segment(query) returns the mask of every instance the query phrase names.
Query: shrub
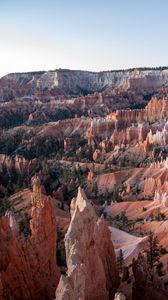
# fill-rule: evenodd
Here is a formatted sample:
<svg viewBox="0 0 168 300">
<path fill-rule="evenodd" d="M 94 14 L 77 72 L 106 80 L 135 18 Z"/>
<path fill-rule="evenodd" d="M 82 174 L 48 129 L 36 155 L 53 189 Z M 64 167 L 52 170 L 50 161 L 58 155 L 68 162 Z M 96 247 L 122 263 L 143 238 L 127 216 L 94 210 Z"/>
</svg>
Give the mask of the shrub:
<svg viewBox="0 0 168 300">
<path fill-rule="evenodd" d="M 143 212 L 147 211 L 147 208 L 145 207 L 143 207 L 142 211 L 143 209 Z"/>
<path fill-rule="evenodd" d="M 168 251 L 163 247 L 161 247 L 160 250 L 160 254 L 163 255 L 168 253 Z"/>
<path fill-rule="evenodd" d="M 0 217 L 5 215 L 5 213 L 9 208 L 10 210 L 10 203 L 7 197 L 3 197 L 5 198 L 0 199 Z"/>
<path fill-rule="evenodd" d="M 165 217 L 164 213 L 160 213 L 160 212 L 155 216 L 155 220 L 159 222 L 160 221 L 165 220 L 166 216 Z"/>
</svg>

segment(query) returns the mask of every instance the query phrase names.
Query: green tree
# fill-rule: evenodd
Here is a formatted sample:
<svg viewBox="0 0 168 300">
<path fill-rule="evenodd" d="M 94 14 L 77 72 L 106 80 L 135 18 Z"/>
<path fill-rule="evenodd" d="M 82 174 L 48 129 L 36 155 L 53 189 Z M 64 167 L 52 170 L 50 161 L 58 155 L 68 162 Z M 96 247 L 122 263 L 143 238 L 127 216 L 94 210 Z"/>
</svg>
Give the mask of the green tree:
<svg viewBox="0 0 168 300">
<path fill-rule="evenodd" d="M 156 271 L 158 275 L 159 276 L 163 276 L 164 275 L 163 270 L 163 263 L 159 261 L 157 265 L 156 266 Z"/>
<path fill-rule="evenodd" d="M 124 264 L 124 258 L 122 249 L 120 249 L 119 252 L 119 254 L 117 258 L 117 264 L 120 271 L 121 272 L 122 272 Z"/>
<path fill-rule="evenodd" d="M 0 217 L 5 215 L 5 213 L 9 208 L 10 210 L 10 206 L 11 206 L 7 196 L 3 197 L 5 198 L 0 199 Z"/>
<path fill-rule="evenodd" d="M 123 272 L 122 277 L 122 281 L 125 282 L 123 281 L 128 281 L 130 277 L 129 270 L 128 266 L 124 266 L 122 270 L 122 274 Z"/>
<path fill-rule="evenodd" d="M 122 212 L 121 211 L 120 220 L 122 223 L 122 227 L 127 227 L 128 225 L 128 219 L 125 213 L 126 212 Z"/>
<path fill-rule="evenodd" d="M 155 220 L 159 222 L 160 221 L 165 220 L 166 217 L 164 213 L 158 212 L 159 213 L 155 216 Z"/>
<path fill-rule="evenodd" d="M 64 234 L 62 229 L 58 226 L 57 227 L 57 243 L 56 254 L 57 262 L 58 266 L 62 266 L 66 267 L 67 266 L 66 263 L 66 255 L 64 239 Z"/>
<path fill-rule="evenodd" d="M 26 238 L 30 235 L 31 235 L 30 222 L 31 218 L 26 212 L 24 216 L 24 217 L 19 223 L 19 233 L 21 234 L 23 233 Z"/>
<path fill-rule="evenodd" d="M 98 186 L 96 180 L 93 184 L 92 191 L 94 193 L 94 197 L 97 198 L 98 194 Z"/>
<path fill-rule="evenodd" d="M 147 256 L 147 261 L 150 268 L 150 269 L 154 269 L 152 268 L 157 265 L 160 261 L 160 248 L 158 240 L 156 236 L 151 232 L 150 231 L 148 243 L 149 245 L 147 252 L 146 250 Z"/>
</svg>

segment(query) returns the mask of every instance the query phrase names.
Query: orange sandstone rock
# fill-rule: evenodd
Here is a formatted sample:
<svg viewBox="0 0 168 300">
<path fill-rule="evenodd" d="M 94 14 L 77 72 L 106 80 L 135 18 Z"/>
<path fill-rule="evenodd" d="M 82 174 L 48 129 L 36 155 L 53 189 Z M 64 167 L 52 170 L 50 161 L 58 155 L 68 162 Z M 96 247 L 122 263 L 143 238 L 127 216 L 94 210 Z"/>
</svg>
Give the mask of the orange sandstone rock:
<svg viewBox="0 0 168 300">
<path fill-rule="evenodd" d="M 9 216 L 2 217 L 0 224 L 0 298 L 4 300 L 24 300 L 53 299 L 55 290 L 58 283 L 60 274 L 56 262 L 56 221 L 54 207 L 51 198 L 43 196 L 45 197 L 44 201 L 40 202 L 32 207 L 30 226 L 31 231 L 31 235 L 26 238 L 18 235 L 16 229 L 10 224 L 14 224 Z"/>
</svg>

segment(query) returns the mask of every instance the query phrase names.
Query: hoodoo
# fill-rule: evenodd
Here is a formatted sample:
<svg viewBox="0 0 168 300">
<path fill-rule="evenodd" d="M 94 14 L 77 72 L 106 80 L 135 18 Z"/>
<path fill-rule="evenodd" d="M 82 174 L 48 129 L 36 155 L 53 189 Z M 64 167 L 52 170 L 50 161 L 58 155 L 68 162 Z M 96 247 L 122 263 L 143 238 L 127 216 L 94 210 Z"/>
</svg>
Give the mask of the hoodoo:
<svg viewBox="0 0 168 300">
<path fill-rule="evenodd" d="M 28 300 L 53 299 L 55 290 L 59 280 L 60 273 L 56 263 L 56 219 L 52 199 L 43 195 L 43 202 L 41 199 L 37 199 L 37 192 L 35 196 L 35 188 L 33 185 L 33 195 L 38 203 L 36 206 L 34 201 L 31 212 L 31 217 L 29 233 L 26 237 L 22 234 L 20 236 L 17 229 L 16 231 L 16 226 L 11 226 L 17 222 L 11 222 L 12 217 L 9 213 L 0 219 L 0 299 L 3 300 Z"/>
<path fill-rule="evenodd" d="M 56 292 L 56 300 L 63 300 L 67 299 L 76 300 L 106 300 L 113 299 L 119 283 L 119 277 L 115 260 L 114 248 L 111 239 L 109 230 L 104 220 L 100 219 L 97 219 L 93 206 L 88 200 L 83 190 L 79 186 L 77 198 L 72 200 L 71 209 L 71 214 L 72 216 L 70 225 L 67 233 L 65 237 L 65 241 L 67 265 L 68 268 L 66 276 L 62 275 Z"/>
</svg>

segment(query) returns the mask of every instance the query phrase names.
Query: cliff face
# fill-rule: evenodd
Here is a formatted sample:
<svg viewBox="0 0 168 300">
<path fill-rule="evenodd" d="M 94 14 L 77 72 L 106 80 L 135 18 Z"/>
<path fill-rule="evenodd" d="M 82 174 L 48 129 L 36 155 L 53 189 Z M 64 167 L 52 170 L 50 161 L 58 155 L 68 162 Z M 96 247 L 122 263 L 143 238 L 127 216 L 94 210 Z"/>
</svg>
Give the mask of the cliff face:
<svg viewBox="0 0 168 300">
<path fill-rule="evenodd" d="M 24 299 L 22 300 L 53 299 L 56 286 L 57 286 L 59 278 L 59 270 L 56 263 L 56 221 L 53 203 L 51 198 L 44 197 L 42 199 L 34 186 L 33 198 L 32 201 L 33 205 L 31 215 L 30 227 L 31 235 L 27 237 L 19 235 L 16 223 L 13 216 L 7 215 L 1 219 L 0 224 L 0 299 L 5 300 L 17 300 Z"/>
<path fill-rule="evenodd" d="M 168 80 L 168 69 L 162 70 L 157 69 L 155 70 L 132 70 L 96 72 L 81 71 L 65 70 L 60 69 L 52 71 L 44 72 L 21 73 L 9 74 L 3 77 L 0 81 L 0 95 L 1 100 L 7 100 L 11 99 L 16 96 L 23 95 L 31 95 L 36 91 L 40 92 L 48 90 L 52 91 L 52 94 L 64 98 L 68 95 L 74 96 L 75 95 L 84 95 L 90 93 L 96 92 L 109 87 L 114 88 L 122 88 L 126 89 L 130 88 L 137 89 L 147 89 L 152 91 L 157 89 L 163 86 L 167 86 Z"/>
<path fill-rule="evenodd" d="M 110 235 L 110 232 L 104 220 L 98 220 L 92 206 L 88 201 L 83 191 L 79 187 L 77 198 L 72 201 L 71 210 L 72 219 L 67 233 L 65 237 L 66 256 L 68 269 L 66 277 L 62 275 L 56 292 L 56 300 L 70 299 L 73 300 L 98 300 L 105 299 L 103 300 L 113 299 L 114 295 L 119 283 L 119 279 L 115 261 L 115 257 L 114 250 Z"/>
<path fill-rule="evenodd" d="M 126 71 L 128 70 L 122 71 L 113 71 L 97 72 L 77 71 L 60 70 L 56 71 L 58 82 L 60 88 L 64 87 L 64 89 L 68 94 L 70 89 L 74 93 L 78 93 L 83 90 L 94 92 L 99 91 L 105 88 L 109 87 L 116 88 L 121 87 L 126 89 L 131 88 L 141 88 L 141 87 L 150 89 L 151 88 L 153 89 L 163 86 L 167 84 L 168 76 L 168 70 L 158 71 L 160 70 L 148 70 L 144 71 L 140 70 Z"/>
</svg>

